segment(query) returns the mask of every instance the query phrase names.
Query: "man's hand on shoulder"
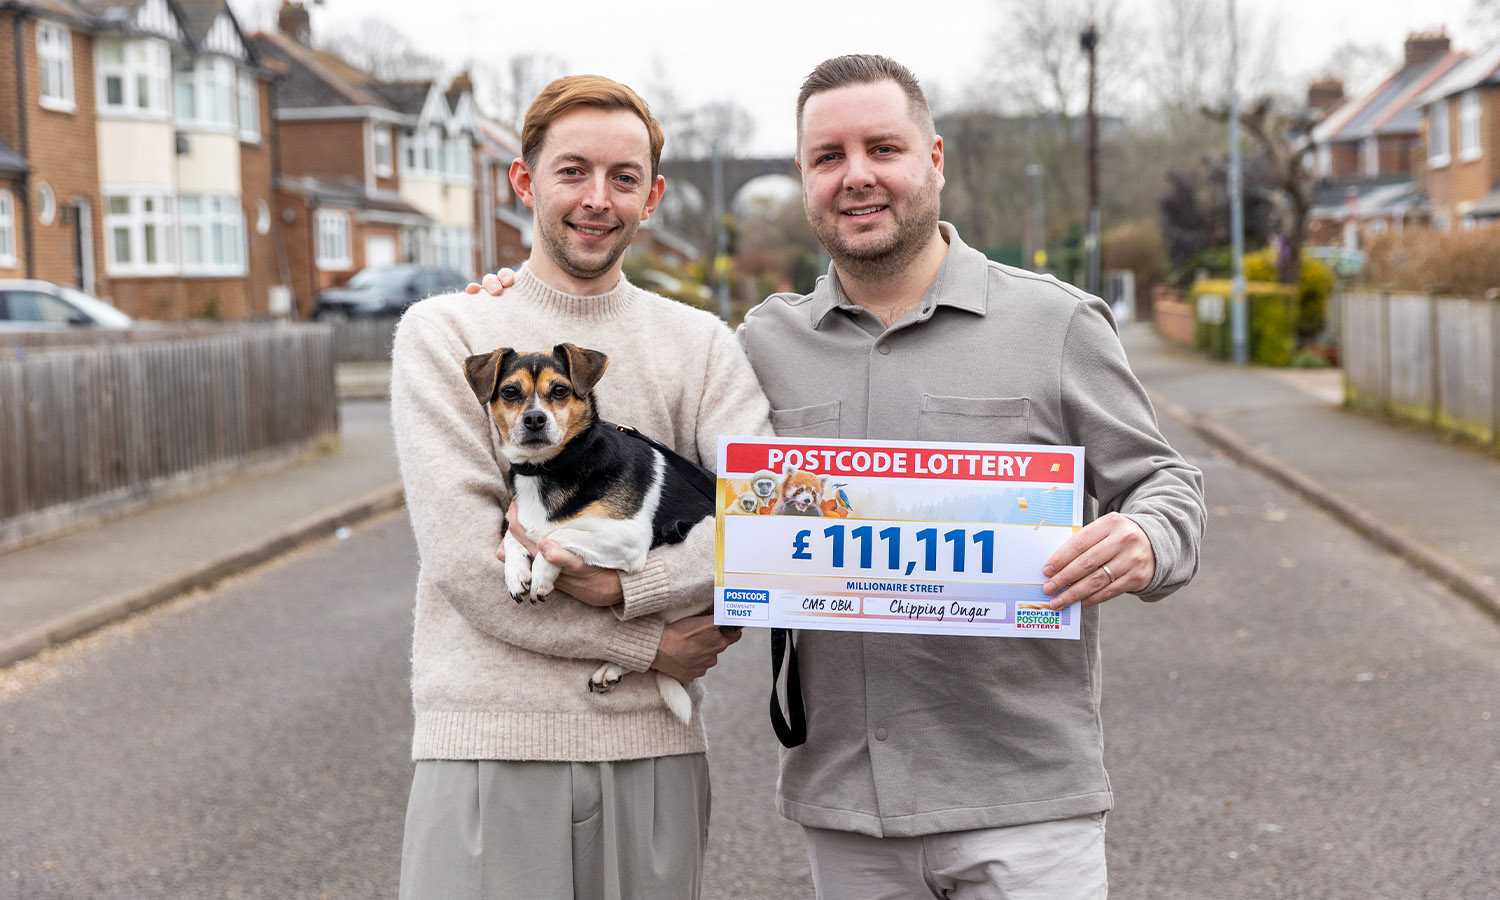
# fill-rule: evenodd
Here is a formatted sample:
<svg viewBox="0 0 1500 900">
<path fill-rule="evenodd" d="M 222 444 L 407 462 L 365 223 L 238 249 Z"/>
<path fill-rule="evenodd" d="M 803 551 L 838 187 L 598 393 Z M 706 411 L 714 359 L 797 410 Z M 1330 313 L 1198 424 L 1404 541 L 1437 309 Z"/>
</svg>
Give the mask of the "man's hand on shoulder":
<svg viewBox="0 0 1500 900">
<path fill-rule="evenodd" d="M 507 513 L 508 530 L 511 536 L 516 538 L 534 558 L 538 553 L 561 570 L 556 582 L 556 589 L 590 606 L 607 607 L 621 603 L 624 598 L 622 585 L 617 571 L 588 564 L 579 556 L 553 541 L 543 539 L 540 544 L 533 542 L 518 522 L 516 508 L 513 502 Z M 496 552 L 496 557 L 503 562 L 506 556 L 503 541 Z"/>
<path fill-rule="evenodd" d="M 1043 586 L 1044 592 L 1052 596 L 1049 602 L 1054 609 L 1060 609 L 1077 602 L 1086 607 L 1104 602 L 1122 594 L 1141 590 L 1151 583 L 1155 573 L 1155 556 L 1149 540 L 1140 526 L 1126 516 L 1112 512 L 1090 523 L 1067 540 L 1044 564 L 1043 574 L 1048 580 Z"/>
<path fill-rule="evenodd" d="M 651 668 L 664 673 L 685 684 L 704 675 L 717 661 L 719 654 L 729 646 L 739 640 L 742 634 L 738 628 L 730 629 L 727 633 L 714 624 L 712 614 L 684 618 L 667 624 L 664 629 L 658 651 Z"/>
<path fill-rule="evenodd" d="M 476 294 L 483 291 L 493 296 L 500 296 L 505 289 L 513 285 L 515 281 L 515 271 L 507 267 L 493 274 L 484 274 L 481 283 L 469 283 L 464 290 L 469 294 Z"/>
</svg>

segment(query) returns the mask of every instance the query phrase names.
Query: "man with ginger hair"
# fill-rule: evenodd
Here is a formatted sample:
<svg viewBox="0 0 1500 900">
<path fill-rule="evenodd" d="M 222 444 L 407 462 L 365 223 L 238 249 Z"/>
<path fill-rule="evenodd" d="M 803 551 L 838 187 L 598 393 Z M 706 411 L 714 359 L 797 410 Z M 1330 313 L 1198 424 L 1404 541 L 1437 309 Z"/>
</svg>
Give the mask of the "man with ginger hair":
<svg viewBox="0 0 1500 900">
<path fill-rule="evenodd" d="M 621 274 L 621 257 L 640 223 L 656 209 L 665 186 L 657 171 L 663 134 L 645 103 L 628 87 L 598 76 L 574 76 L 550 84 L 529 108 L 510 183 L 536 215 L 536 240 L 529 260 L 503 303 L 452 294 L 422 300 L 402 317 L 393 348 L 392 414 L 407 502 L 420 556 L 412 656 L 415 770 L 406 822 L 400 891 L 403 900 L 575 897 L 603 900 L 693 900 L 699 896 L 709 809 L 709 787 L 700 701 L 687 725 L 667 711 L 652 677 L 629 675 L 607 694 L 589 692 L 588 677 L 605 660 L 636 673 L 654 669 L 684 681 L 696 702 L 703 698 L 698 680 L 732 640 L 703 615 L 665 623 L 662 611 L 712 596 L 713 522 L 698 523 L 682 543 L 652 550 L 642 571 L 629 574 L 589 567 L 546 540 L 531 549 L 563 564 L 556 591 L 542 605 L 512 602 L 497 555 L 508 497 L 495 425 L 465 380 L 464 358 L 504 346 L 527 352 L 570 342 L 606 353 L 611 365 L 595 389 L 601 417 L 632 425 L 692 460 L 713 464 L 718 434 L 764 431 L 768 406 L 732 333 L 713 316 L 633 287 Z"/>
</svg>

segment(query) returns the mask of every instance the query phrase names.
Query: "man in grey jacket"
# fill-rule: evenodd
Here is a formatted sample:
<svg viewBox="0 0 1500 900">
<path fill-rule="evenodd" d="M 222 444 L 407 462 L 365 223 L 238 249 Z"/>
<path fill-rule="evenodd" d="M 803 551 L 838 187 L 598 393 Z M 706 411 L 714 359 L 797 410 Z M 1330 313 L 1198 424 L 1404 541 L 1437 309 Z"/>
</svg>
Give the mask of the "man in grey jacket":
<svg viewBox="0 0 1500 900">
<path fill-rule="evenodd" d="M 807 740 L 783 753 L 777 808 L 805 827 L 818 897 L 828 900 L 912 897 L 1101 898 L 1107 894 L 1102 821 L 1113 800 L 1102 762 L 1097 605 L 1125 593 L 1160 600 L 1195 574 L 1204 519 L 1201 475 L 1162 438 L 1144 391 L 1129 369 L 1105 302 L 1051 278 L 989 262 L 939 219 L 944 149 L 917 81 L 905 67 L 881 56 L 847 56 L 825 61 L 807 78 L 798 100 L 798 161 L 808 219 L 833 259 L 829 272 L 809 296 L 775 294 L 747 316 L 739 335 L 773 408 L 772 422 L 781 436 L 1057 444 L 1085 447 L 1086 525 L 1048 560 L 1043 572 L 1053 607 L 1083 605 L 1081 640 L 1029 640 L 807 631 L 796 634 L 806 708 Z"/>
<path fill-rule="evenodd" d="M 748 315 L 738 334 L 772 406 L 772 422 L 781 436 L 1083 445 L 1087 523 L 1046 562 L 1043 572 L 1053 607 L 1082 606 L 1081 640 L 1012 639 L 811 631 L 796 634 L 806 712 L 806 741 L 783 752 L 777 806 L 804 827 L 819 900 L 895 900 L 915 897 L 1028 900 L 1094 900 L 1107 896 L 1103 816 L 1114 804 L 1102 759 L 1098 604 L 1129 592 L 1156 601 L 1187 583 L 1196 572 L 1205 515 L 1201 474 L 1163 439 L 1143 388 L 1131 373 L 1105 302 L 1047 276 L 991 263 L 938 218 L 945 151 L 922 92 L 910 70 L 882 56 L 844 56 L 821 63 L 804 83 L 798 99 L 798 164 L 808 218 L 833 261 L 811 295 L 775 294 Z M 496 294 L 505 280 L 486 275 L 484 288 Z"/>
</svg>

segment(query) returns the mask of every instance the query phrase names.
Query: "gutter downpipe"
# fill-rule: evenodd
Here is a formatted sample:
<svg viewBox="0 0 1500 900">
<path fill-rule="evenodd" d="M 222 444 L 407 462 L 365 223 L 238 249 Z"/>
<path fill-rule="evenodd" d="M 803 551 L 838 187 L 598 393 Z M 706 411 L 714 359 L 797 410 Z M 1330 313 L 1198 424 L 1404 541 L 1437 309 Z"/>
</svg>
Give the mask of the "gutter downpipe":
<svg viewBox="0 0 1500 900">
<path fill-rule="evenodd" d="M 33 218 L 31 214 L 29 134 L 27 115 L 24 43 L 23 35 L 25 22 L 32 17 L 25 8 L 13 7 L 16 16 L 13 37 L 13 50 L 16 67 L 17 118 L 19 151 L 28 168 L 17 175 L 20 191 L 18 214 L 23 216 L 22 233 L 25 244 L 25 271 L 27 280 L 35 278 L 35 235 Z"/>
</svg>

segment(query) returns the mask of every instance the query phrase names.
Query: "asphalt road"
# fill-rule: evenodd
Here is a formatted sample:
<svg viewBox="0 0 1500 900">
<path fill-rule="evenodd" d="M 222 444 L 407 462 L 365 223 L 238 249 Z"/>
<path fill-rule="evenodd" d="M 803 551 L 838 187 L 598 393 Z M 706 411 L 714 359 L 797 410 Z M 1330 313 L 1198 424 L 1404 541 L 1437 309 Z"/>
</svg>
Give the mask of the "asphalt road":
<svg viewBox="0 0 1500 900">
<path fill-rule="evenodd" d="M 1168 424 L 1170 438 L 1208 472 L 1212 513 L 1203 573 L 1193 585 L 1159 605 L 1117 600 L 1104 609 L 1106 751 L 1119 805 L 1109 818 L 1112 895 L 1117 898 L 1216 900 L 1283 898 L 1495 898 L 1500 887 L 1500 625 L 1260 477 L 1219 460 L 1192 436 Z M 403 515 L 395 514 L 312 546 L 206 593 L 178 600 L 0 675 L 0 898 L 374 898 L 394 896 L 410 763 L 407 670 L 415 550 Z M 769 681 L 765 634 L 753 630 L 709 676 L 714 806 L 706 898 L 765 900 L 811 896 L 799 831 L 771 810 L 776 755 L 764 712 Z"/>
</svg>

